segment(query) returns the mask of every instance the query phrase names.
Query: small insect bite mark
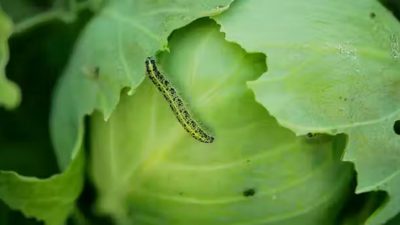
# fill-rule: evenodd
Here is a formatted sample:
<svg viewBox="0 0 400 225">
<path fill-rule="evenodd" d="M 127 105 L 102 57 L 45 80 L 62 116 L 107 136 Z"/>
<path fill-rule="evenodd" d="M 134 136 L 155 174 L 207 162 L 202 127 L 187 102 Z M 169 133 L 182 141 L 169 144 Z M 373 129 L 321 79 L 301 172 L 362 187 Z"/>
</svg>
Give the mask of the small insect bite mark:
<svg viewBox="0 0 400 225">
<path fill-rule="evenodd" d="M 306 135 L 308 138 L 312 138 L 316 136 L 316 134 L 314 133 L 308 132 L 310 133 L 306 133 L 308 134 Z"/>
<path fill-rule="evenodd" d="M 175 115 L 177 119 L 183 127 L 191 136 L 200 141 L 206 143 L 212 143 L 215 138 L 208 134 L 207 133 L 191 115 L 189 111 L 186 107 L 181 97 L 177 94 L 176 89 L 172 85 L 170 81 L 158 70 L 156 63 L 154 59 L 150 57 L 148 57 L 145 62 L 146 70 L 147 74 L 152 82 L 158 89 L 167 101 L 171 109 Z"/>
<path fill-rule="evenodd" d="M 400 120 L 399 120 L 395 121 L 395 122 L 393 126 L 393 129 L 395 133 L 395 134 L 400 135 Z"/>
<path fill-rule="evenodd" d="M 86 77 L 94 80 L 98 80 L 100 76 L 100 67 L 98 66 L 96 66 L 92 68 L 86 67 L 83 68 L 82 71 L 86 76 Z"/>
<path fill-rule="evenodd" d="M 94 73 L 96 77 L 97 76 L 98 77 L 100 73 L 100 67 L 96 66 L 94 69 Z"/>
<path fill-rule="evenodd" d="M 249 189 L 247 189 L 243 191 L 243 196 L 248 197 L 254 196 L 256 193 L 255 189 L 251 188 Z"/>
</svg>

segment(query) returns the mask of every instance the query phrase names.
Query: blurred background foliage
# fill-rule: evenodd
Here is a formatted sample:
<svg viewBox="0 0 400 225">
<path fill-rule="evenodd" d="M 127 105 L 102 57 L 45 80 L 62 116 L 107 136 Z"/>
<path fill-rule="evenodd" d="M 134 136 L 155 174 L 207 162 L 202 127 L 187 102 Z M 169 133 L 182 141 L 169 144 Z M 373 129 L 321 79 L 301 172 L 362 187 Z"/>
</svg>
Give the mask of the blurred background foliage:
<svg viewBox="0 0 400 225">
<path fill-rule="evenodd" d="M 92 14 L 87 10 L 83 10 L 74 18 L 73 13 L 65 1 L 41 0 L 0 0 L 0 6 L 12 19 L 14 23 L 14 33 L 9 41 L 10 59 L 6 68 L 7 77 L 15 82 L 20 86 L 22 93 L 22 101 L 19 107 L 11 111 L 0 108 L 0 170 L 8 170 L 15 171 L 23 175 L 44 178 L 48 177 L 59 172 L 55 156 L 50 139 L 48 122 L 49 118 L 52 92 L 55 84 L 69 58 L 76 40 L 81 30 Z M 32 219 L 26 219 L 20 212 L 9 209 L 4 203 L 0 202 L 0 225 L 6 225 L 10 224 L 20 225 L 43 224 Z"/>
<path fill-rule="evenodd" d="M 14 33 L 9 42 L 10 52 L 10 59 L 6 69 L 7 77 L 17 83 L 22 91 L 22 103 L 17 109 L 10 111 L 0 108 L 0 170 L 10 170 L 15 171 L 23 175 L 44 178 L 48 177 L 59 172 L 50 139 L 48 123 L 53 89 L 65 66 L 73 49 L 74 44 L 84 26 L 90 19 L 100 0 L 87 1 L 83 0 L 0 0 L 0 6 L 12 19 L 14 23 Z M 356 225 L 362 223 L 367 215 L 377 207 L 386 198 L 386 194 L 381 192 L 356 195 L 348 201 L 348 205 L 343 212 L 343 218 L 352 218 L 340 220 L 338 223 L 345 225 Z M 95 198 L 95 190 L 88 180 L 78 203 L 80 211 L 67 224 L 113 224 L 106 218 L 97 217 L 91 213 L 90 206 Z M 0 225 L 38 225 L 43 223 L 24 217 L 20 212 L 12 210 L 0 201 Z M 400 0 L 380 0 L 399 20 L 400 18 Z M 386 225 L 400 225 L 400 214 L 390 221 Z M 347 217 L 346 215 L 351 213 L 359 215 L 358 217 Z M 363 204 L 363 208 L 356 207 Z"/>
</svg>

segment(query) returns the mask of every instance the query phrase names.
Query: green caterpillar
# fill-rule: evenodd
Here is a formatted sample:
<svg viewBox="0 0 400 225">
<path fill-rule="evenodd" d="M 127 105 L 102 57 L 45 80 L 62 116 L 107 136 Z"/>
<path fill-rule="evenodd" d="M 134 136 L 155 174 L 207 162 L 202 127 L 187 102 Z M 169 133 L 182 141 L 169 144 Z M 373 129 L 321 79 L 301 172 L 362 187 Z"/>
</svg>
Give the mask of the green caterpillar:
<svg viewBox="0 0 400 225">
<path fill-rule="evenodd" d="M 156 63 L 154 59 L 150 57 L 148 57 L 145 62 L 146 67 L 146 71 L 150 79 L 153 83 L 163 95 L 178 120 L 185 130 L 194 138 L 202 142 L 207 143 L 211 143 L 214 141 L 214 137 L 206 133 L 204 129 L 202 129 L 197 121 L 193 119 L 191 115 L 187 109 L 181 97 L 180 97 L 171 83 L 165 76 L 161 74 L 157 67 Z"/>
</svg>

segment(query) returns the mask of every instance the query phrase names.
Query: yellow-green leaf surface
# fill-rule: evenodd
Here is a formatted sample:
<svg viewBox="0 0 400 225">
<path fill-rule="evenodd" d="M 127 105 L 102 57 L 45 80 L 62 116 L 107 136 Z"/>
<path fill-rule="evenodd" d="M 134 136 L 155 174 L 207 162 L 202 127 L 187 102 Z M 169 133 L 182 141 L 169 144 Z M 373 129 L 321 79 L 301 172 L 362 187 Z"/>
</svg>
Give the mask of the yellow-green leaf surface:
<svg viewBox="0 0 400 225">
<path fill-rule="evenodd" d="M 12 30 L 12 25 L 10 20 L 6 16 L 0 8 L 0 107 L 13 108 L 19 104 L 20 100 L 20 93 L 18 87 L 12 82 L 7 79 L 5 73 L 5 68 L 8 61 L 9 54 L 8 49 L 8 40 L 11 34 Z"/>
<path fill-rule="evenodd" d="M 267 59 L 268 71 L 258 79 L 248 83 L 258 100 L 280 123 L 300 135 L 308 133 L 346 133 L 349 137 L 344 159 L 354 162 L 358 176 L 357 193 L 383 189 L 388 192 L 390 199 L 385 206 L 370 217 L 367 224 L 382 224 L 400 211 L 400 136 L 395 132 L 394 125 L 400 117 L 400 24 L 378 1 L 372 0 L 335 1 L 325 0 L 303 0 L 283 1 L 273 0 L 267 1 L 256 0 L 252 1 L 239 1 L 225 14 L 217 18 L 227 36 L 227 39 L 238 43 L 248 51 L 266 53 Z"/>
<path fill-rule="evenodd" d="M 166 101 L 148 78 L 139 86 L 133 96 L 122 95 L 120 103 L 106 123 L 99 113 L 92 120 L 91 144 L 92 148 L 91 173 L 99 195 L 97 206 L 101 212 L 110 214 L 118 220 L 117 224 L 158 225 L 170 224 L 179 225 L 236 225 L 293 224 L 322 225 L 337 224 L 336 218 L 351 190 L 352 168 L 349 163 L 340 162 L 335 137 L 321 136 L 312 138 L 296 137 L 294 133 L 279 126 L 263 107 L 256 102 L 252 93 L 246 86 L 246 81 L 254 80 L 265 71 L 265 58 L 260 54 L 248 54 L 237 45 L 226 42 L 217 25 L 209 20 L 200 20 L 174 33 L 169 42 L 170 53 L 162 53 L 159 65 L 183 97 L 194 118 L 202 123 L 216 139 L 212 144 L 201 143 L 186 133 L 173 114 Z"/>
<path fill-rule="evenodd" d="M 105 118 L 108 118 L 118 102 L 121 90 L 127 86 L 132 94 L 136 88 L 144 80 L 144 62 L 146 57 L 153 55 L 160 49 L 165 49 L 167 45 L 167 38 L 174 29 L 185 25 L 197 18 L 218 14 L 227 8 L 231 0 L 219 0 L 195 1 L 187 0 L 165 1 L 131 0 L 121 0 L 117 1 L 109 1 L 87 26 L 79 40 L 74 53 L 55 94 L 51 125 L 53 138 L 59 163 L 63 169 L 67 166 L 71 158 L 77 152 L 76 143 L 83 133 L 83 116 L 97 110 L 103 113 Z"/>
<path fill-rule="evenodd" d="M 83 152 L 77 156 L 66 170 L 62 173 L 46 179 L 40 179 L 33 177 L 22 176 L 12 171 L 0 171 L 0 199 L 4 202 L 11 208 L 15 210 L 19 210 L 27 217 L 36 219 L 45 222 L 46 225 L 61 225 L 65 224 L 67 218 L 75 207 L 75 202 L 81 192 L 83 183 Z"/>
</svg>

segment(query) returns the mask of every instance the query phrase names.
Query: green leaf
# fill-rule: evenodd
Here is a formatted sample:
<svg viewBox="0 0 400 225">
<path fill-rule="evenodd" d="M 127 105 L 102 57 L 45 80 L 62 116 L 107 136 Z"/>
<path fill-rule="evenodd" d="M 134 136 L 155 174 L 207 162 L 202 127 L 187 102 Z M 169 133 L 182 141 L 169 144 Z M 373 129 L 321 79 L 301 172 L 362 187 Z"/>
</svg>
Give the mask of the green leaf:
<svg viewBox="0 0 400 225">
<path fill-rule="evenodd" d="M 7 77 L 9 77 L 18 84 L 23 96 L 23 100 L 17 109 L 10 111 L 0 109 L 0 170 L 12 170 L 23 175 L 44 178 L 59 172 L 54 152 L 49 135 L 49 120 L 51 96 L 53 92 L 53 88 L 71 54 L 73 45 L 79 32 L 82 27 L 82 18 L 71 25 L 58 22 L 52 22 L 20 35 L 12 37 L 9 42 L 10 58 L 6 68 Z"/>
<path fill-rule="evenodd" d="M 3 225 L 10 225 L 14 224 L 21 225 L 43 225 L 43 223 L 41 223 L 34 219 L 27 219 L 18 211 L 12 210 L 8 207 L 2 202 L 0 200 L 0 223 Z"/>
<path fill-rule="evenodd" d="M 75 202 L 81 191 L 83 183 L 83 151 L 80 153 L 63 173 L 46 179 L 41 179 L 34 177 L 23 176 L 14 171 L 6 171 L 0 170 L 0 200 L 13 209 L 21 211 L 25 216 L 43 221 L 48 225 L 61 225 L 65 223 L 67 217 L 75 206 Z M 51 169 L 54 163 L 48 162 L 44 165 L 40 165 L 44 157 L 49 146 L 47 139 L 48 133 L 42 126 L 37 126 L 37 121 L 41 121 L 47 112 L 42 110 L 47 107 L 41 103 L 46 102 L 45 97 L 36 94 L 32 88 L 26 88 L 24 102 L 18 110 L 9 113 L 1 112 L 0 127 L 0 153 L 1 157 L 0 164 L 0 169 L 17 169 L 25 174 L 33 174 L 42 176 L 48 173 L 47 169 Z M 37 73 L 36 80 L 26 76 L 31 75 L 26 67 L 32 66 L 28 63 L 32 58 L 27 57 L 33 49 L 36 56 L 40 56 L 35 61 L 36 71 L 44 71 L 39 69 L 42 65 L 42 58 L 47 49 L 38 49 L 30 48 L 30 51 L 15 51 L 19 48 L 13 48 L 14 60 L 9 66 L 7 71 L 13 75 L 13 79 L 24 77 L 21 87 L 25 86 L 27 80 L 30 86 L 38 85 L 45 78 L 44 84 L 52 83 L 48 72 L 41 77 Z M 4 68 L 8 60 L 8 49 L 7 40 L 11 32 L 11 23 L 0 11 L 0 53 L 1 75 L 5 74 Z M 8 108 L 15 107 L 19 102 L 19 90 L 5 82 L 6 80 L 0 80 L 0 102 L 5 103 Z M 58 48 L 58 54 L 51 60 L 46 61 L 47 65 L 55 65 L 54 61 L 58 61 L 63 51 Z M 31 43 L 38 44 L 36 38 L 29 36 Z M 35 109 L 27 110 L 28 103 L 33 103 Z M 69 37 L 63 35 L 64 45 Z M 20 66 L 24 64 L 24 68 L 16 68 Z M 6 218 L 0 222 L 8 222 Z M 51 40 L 47 36 L 44 40 Z M 26 55 L 21 57 L 21 52 Z M 0 79 L 4 79 L 4 76 L 0 76 Z M 43 139 L 43 133 L 47 136 Z M 19 223 L 13 219 L 13 223 Z M 51 41 L 47 43 L 55 43 Z M 44 154 L 39 156 L 36 154 Z"/>
<path fill-rule="evenodd" d="M 82 175 L 83 173 L 83 150 L 78 156 L 77 156 L 66 170 L 61 174 L 53 176 L 47 179 L 39 179 L 32 177 L 21 176 L 14 172 L 0 171 L 0 199 L 6 203 L 11 208 L 17 210 L 21 210 L 26 217 L 33 217 L 39 220 L 43 220 L 48 225 L 60 225 L 64 224 L 66 219 L 69 215 L 74 207 L 77 197 L 81 191 L 83 183 Z"/>
<path fill-rule="evenodd" d="M 122 95 L 120 103 L 106 123 L 101 114 L 96 114 L 92 121 L 91 144 L 92 148 L 91 173 L 99 192 L 98 210 L 113 215 L 120 224 L 146 225 L 151 224 L 197 225 L 248 224 L 282 224 L 333 225 L 345 199 L 351 191 L 352 168 L 350 164 L 341 162 L 336 152 L 340 150 L 334 137 L 320 136 L 312 138 L 298 137 L 288 130 L 279 126 L 273 117 L 269 116 L 266 110 L 254 100 L 254 96 L 246 86 L 246 81 L 256 79 L 265 69 L 265 58 L 259 54 L 248 54 L 236 45 L 225 41 L 216 24 L 208 20 L 200 20 L 174 33 L 170 39 L 170 53 L 162 53 L 159 64 L 186 102 L 195 119 L 201 122 L 216 137 L 213 144 L 204 144 L 191 137 L 177 121 L 166 101 L 148 78 L 140 85 L 133 96 Z"/>
<path fill-rule="evenodd" d="M 165 49 L 167 45 L 167 38 L 174 29 L 185 25 L 197 18 L 218 14 L 226 9 L 231 0 L 212 0 L 202 1 L 178 0 L 173 2 L 167 1 L 144 1 L 123 0 L 119 1 L 110 1 L 93 19 L 88 25 L 80 38 L 70 62 L 55 94 L 51 125 L 52 135 L 59 162 L 63 169 L 67 166 L 71 158 L 75 155 L 77 150 L 76 145 L 77 140 L 82 138 L 83 130 L 82 120 L 85 115 L 90 113 L 94 110 L 98 110 L 104 114 L 105 118 L 109 117 L 119 100 L 121 90 L 126 87 L 130 89 L 130 95 L 134 92 L 136 88 L 144 79 L 144 61 L 146 57 L 153 55 L 160 49 Z"/>
<path fill-rule="evenodd" d="M 399 105 L 400 97 L 400 26 L 397 20 L 382 6 L 375 0 L 334 1 L 324 0 L 277 1 L 260 1 L 239 1 L 225 14 L 217 18 L 229 40 L 235 41 L 249 51 L 266 53 L 268 60 L 268 72 L 255 81 L 249 83 L 256 96 L 257 101 L 267 108 L 279 123 L 301 135 L 309 132 L 316 133 L 346 133 L 349 139 L 344 159 L 355 163 L 358 176 L 357 193 L 375 190 L 386 190 L 390 196 L 390 201 L 370 218 L 367 224 L 382 224 L 400 211 L 400 137 L 394 132 L 394 122 L 400 119 Z"/>
<path fill-rule="evenodd" d="M 20 93 L 18 87 L 12 82 L 6 79 L 5 74 L 5 67 L 8 61 L 9 54 L 8 49 L 8 44 L 7 42 L 11 34 L 12 30 L 12 26 L 11 22 L 1 10 L 0 7 L 0 107 L 3 106 L 9 109 L 17 106 L 20 102 Z"/>
<path fill-rule="evenodd" d="M 400 224 L 400 214 L 396 214 L 398 215 L 396 216 L 387 223 L 384 225 L 395 225 Z"/>
</svg>

